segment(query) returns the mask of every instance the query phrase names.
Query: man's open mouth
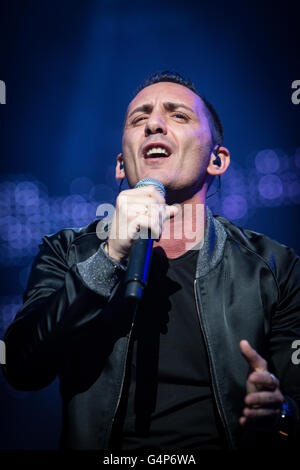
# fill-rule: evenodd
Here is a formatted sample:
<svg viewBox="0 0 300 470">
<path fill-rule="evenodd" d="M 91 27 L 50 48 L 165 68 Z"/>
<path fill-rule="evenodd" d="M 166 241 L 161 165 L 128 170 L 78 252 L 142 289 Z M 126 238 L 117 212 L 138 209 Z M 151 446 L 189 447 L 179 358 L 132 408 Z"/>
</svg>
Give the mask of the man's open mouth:
<svg viewBox="0 0 300 470">
<path fill-rule="evenodd" d="M 151 158 L 165 158 L 170 156 L 171 152 L 167 147 L 161 145 L 157 145 L 153 144 L 155 145 L 150 145 L 145 148 L 143 154 L 144 154 L 144 158 L 148 159 Z"/>
</svg>

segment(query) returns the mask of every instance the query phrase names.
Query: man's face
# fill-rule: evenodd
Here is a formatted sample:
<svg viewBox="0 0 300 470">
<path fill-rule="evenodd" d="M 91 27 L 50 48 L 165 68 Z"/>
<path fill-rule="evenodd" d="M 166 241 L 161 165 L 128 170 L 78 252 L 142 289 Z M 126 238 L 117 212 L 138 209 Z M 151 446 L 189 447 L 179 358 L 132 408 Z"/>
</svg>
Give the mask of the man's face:
<svg viewBox="0 0 300 470">
<path fill-rule="evenodd" d="M 205 106 L 200 97 L 184 86 L 168 82 L 162 82 L 147 87 L 137 94 L 129 106 L 126 118 L 122 142 L 122 149 L 124 157 L 126 174 L 129 186 L 133 187 L 141 178 L 150 177 L 158 179 L 171 193 L 181 191 L 187 196 L 192 195 L 201 188 L 206 176 L 206 171 L 212 148 L 211 132 L 205 110 Z"/>
</svg>

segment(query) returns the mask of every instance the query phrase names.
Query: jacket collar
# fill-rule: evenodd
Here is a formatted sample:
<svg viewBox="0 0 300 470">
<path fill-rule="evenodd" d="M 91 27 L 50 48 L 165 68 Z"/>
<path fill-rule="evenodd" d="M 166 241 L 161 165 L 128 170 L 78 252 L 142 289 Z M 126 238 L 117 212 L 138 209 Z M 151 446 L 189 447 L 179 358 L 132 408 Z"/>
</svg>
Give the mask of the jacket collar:
<svg viewBox="0 0 300 470">
<path fill-rule="evenodd" d="M 213 215 L 210 209 L 206 205 L 206 224 L 204 234 L 204 240 L 199 252 L 196 271 L 196 278 L 202 277 L 210 272 L 219 262 L 223 256 L 227 234 L 224 227 L 221 222 L 216 219 Z"/>
</svg>

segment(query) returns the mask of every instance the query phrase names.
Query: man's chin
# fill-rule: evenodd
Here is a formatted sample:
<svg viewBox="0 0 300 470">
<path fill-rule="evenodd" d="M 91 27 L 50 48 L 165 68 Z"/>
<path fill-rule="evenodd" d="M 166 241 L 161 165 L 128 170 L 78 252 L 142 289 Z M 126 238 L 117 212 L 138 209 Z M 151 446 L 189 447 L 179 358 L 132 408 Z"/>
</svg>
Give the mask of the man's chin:
<svg viewBox="0 0 300 470">
<path fill-rule="evenodd" d="M 140 176 L 139 179 L 132 179 L 133 185 L 130 184 L 130 188 L 131 187 L 133 187 L 140 181 L 145 178 L 152 178 L 158 180 L 166 189 L 170 182 L 170 178 L 166 171 L 164 171 L 156 169 L 148 169 L 150 170 L 143 171 Z"/>
<path fill-rule="evenodd" d="M 194 189 L 190 186 L 185 186 L 183 180 L 177 175 L 172 175 L 164 169 L 147 169 L 139 173 L 139 177 L 131 178 L 128 182 L 130 188 L 134 188 L 136 184 L 140 181 L 145 178 L 152 178 L 158 180 L 162 184 L 169 195 L 173 199 L 185 197 L 190 194 Z"/>
</svg>

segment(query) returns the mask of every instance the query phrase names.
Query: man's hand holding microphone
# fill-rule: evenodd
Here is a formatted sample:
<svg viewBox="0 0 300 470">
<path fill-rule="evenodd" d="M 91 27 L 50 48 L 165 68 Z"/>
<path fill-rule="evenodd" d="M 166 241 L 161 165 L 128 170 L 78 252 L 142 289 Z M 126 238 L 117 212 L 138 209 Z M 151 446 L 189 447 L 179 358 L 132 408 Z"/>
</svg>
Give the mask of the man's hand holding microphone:
<svg viewBox="0 0 300 470">
<path fill-rule="evenodd" d="M 125 299 L 138 303 L 141 299 L 148 280 L 151 262 L 153 240 L 159 240 L 164 228 L 165 221 L 176 215 L 179 209 L 175 206 L 167 205 L 165 201 L 165 190 L 163 185 L 157 180 L 150 178 L 145 178 L 138 182 L 134 189 L 126 190 L 119 194 L 116 203 L 116 208 L 111 227 L 110 234 L 105 246 L 105 249 L 110 256 L 119 262 L 130 256 L 125 278 Z"/>
<path fill-rule="evenodd" d="M 151 239 L 159 240 L 164 227 L 165 221 L 177 215 L 178 209 L 176 205 L 167 205 L 162 192 L 157 189 L 159 187 L 149 184 L 122 191 L 118 196 L 116 200 L 116 207 L 109 236 L 105 246 L 106 252 L 114 259 L 119 262 L 129 256 L 134 242 L 138 237 L 140 233 L 145 235 L 150 229 Z"/>
</svg>

